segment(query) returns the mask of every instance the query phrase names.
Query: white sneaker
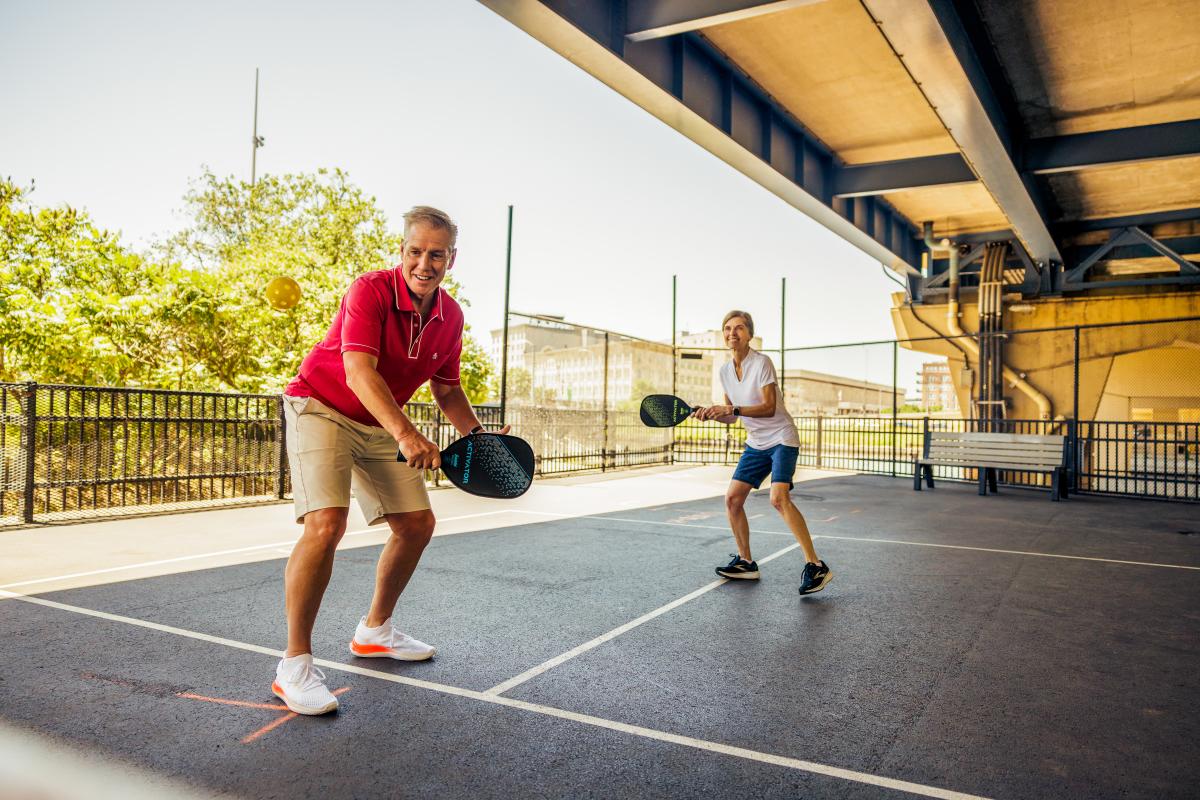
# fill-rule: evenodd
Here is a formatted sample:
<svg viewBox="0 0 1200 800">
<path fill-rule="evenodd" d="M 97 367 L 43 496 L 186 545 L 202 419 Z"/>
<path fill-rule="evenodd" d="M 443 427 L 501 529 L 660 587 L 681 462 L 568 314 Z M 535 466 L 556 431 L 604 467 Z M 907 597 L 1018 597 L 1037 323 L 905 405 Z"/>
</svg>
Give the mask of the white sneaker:
<svg viewBox="0 0 1200 800">
<path fill-rule="evenodd" d="M 281 660 L 278 665 L 276 678 L 272 685 L 273 692 L 295 713 L 309 715 L 320 715 L 336 710 L 339 704 L 337 699 L 327 688 L 324 683 L 325 676 L 322 671 L 314 666 L 312 654 L 303 654 Z"/>
<path fill-rule="evenodd" d="M 401 632 L 392 624 L 390 618 L 377 628 L 367 628 L 365 617 L 360 620 L 349 646 L 352 653 L 360 657 L 385 657 L 406 661 L 422 661 L 432 658 L 436 653 L 436 649 Z"/>
</svg>

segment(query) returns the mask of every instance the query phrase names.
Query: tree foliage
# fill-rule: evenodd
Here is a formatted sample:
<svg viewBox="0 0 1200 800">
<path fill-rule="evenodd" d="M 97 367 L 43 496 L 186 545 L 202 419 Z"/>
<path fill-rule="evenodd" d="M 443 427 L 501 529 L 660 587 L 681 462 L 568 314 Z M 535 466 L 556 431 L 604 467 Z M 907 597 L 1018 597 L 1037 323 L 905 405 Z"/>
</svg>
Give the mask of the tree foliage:
<svg viewBox="0 0 1200 800">
<path fill-rule="evenodd" d="M 96 227 L 86 214 L 72 208 L 36 209 L 27 200 L 28 191 L 6 180 L 0 180 L 0 317 L 0 379 L 116 385 L 143 384 L 154 369 L 155 322 L 166 275 L 149 268 L 142 257 L 122 246 L 116 235 Z"/>
<path fill-rule="evenodd" d="M 117 236 L 94 226 L 86 214 L 70 208 L 36 209 L 28 203 L 27 192 L 6 181 L 0 183 L 0 277 L 6 289 L 0 295 L 0 379 L 251 392 L 278 392 L 295 373 L 304 354 L 325 334 L 347 287 L 358 274 L 394 263 L 401 248 L 401 232 L 392 230 L 376 203 L 339 170 L 321 170 L 315 173 L 266 176 L 253 185 L 204 172 L 184 198 L 187 226 L 143 255 L 122 246 Z M 482 348 L 470 338 L 464 344 L 463 385 L 474 403 L 486 399 L 490 365 Z M 266 304 L 261 291 L 273 277 L 287 275 L 300 283 L 304 296 L 295 308 L 281 312 Z M 448 277 L 444 287 L 465 305 L 459 286 Z"/>
</svg>

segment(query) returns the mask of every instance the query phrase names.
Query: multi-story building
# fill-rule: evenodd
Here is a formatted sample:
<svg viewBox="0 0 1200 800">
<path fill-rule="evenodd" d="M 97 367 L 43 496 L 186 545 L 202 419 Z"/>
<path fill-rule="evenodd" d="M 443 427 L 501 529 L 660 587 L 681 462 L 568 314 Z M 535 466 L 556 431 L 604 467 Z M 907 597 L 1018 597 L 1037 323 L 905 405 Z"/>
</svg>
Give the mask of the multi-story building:
<svg viewBox="0 0 1200 800">
<path fill-rule="evenodd" d="M 670 343 L 657 343 L 610 334 L 607 338 L 607 372 L 605 368 L 605 333 L 555 320 L 535 320 L 509 328 L 510 400 L 564 408 L 597 407 L 607 398 L 610 407 L 640 400 L 643 394 L 672 392 L 691 404 L 700 405 L 723 402 L 724 392 L 720 382 L 720 370 L 731 358 L 719 331 L 683 332 L 677 338 L 678 358 L 673 361 Z M 892 386 L 806 370 L 787 370 L 784 375 L 785 398 L 789 411 L 795 415 L 881 413 L 892 408 Z M 502 331 L 492 331 L 492 358 L 499 370 Z M 514 382 L 511 377 L 516 370 L 524 371 L 525 382 Z M 761 350 L 761 338 L 755 336 L 750 345 Z M 904 389 L 898 393 L 898 404 L 904 404 Z"/>
<path fill-rule="evenodd" d="M 549 317 L 545 319 L 535 319 L 509 327 L 508 356 L 508 369 L 530 369 L 531 362 L 530 355 L 540 350 L 586 345 L 589 339 L 589 329 L 562 322 L 562 317 Z M 502 363 L 503 329 L 491 330 L 491 345 L 489 352 L 495 370 L 499 372 Z"/>
<path fill-rule="evenodd" d="M 643 394 L 671 392 L 672 362 L 670 345 L 610 336 L 607 345 L 607 373 L 605 369 L 606 345 L 603 338 L 583 346 L 535 351 L 526 356 L 535 396 L 542 402 L 564 407 L 590 406 L 602 403 L 606 397 L 611 406 L 639 399 Z"/>
<path fill-rule="evenodd" d="M 871 414 L 890 413 L 893 406 L 893 386 L 802 369 L 789 369 L 784 371 L 784 394 L 787 408 L 794 416 L 847 414 Z M 904 405 L 906 391 L 902 388 L 896 388 L 895 402 L 897 407 Z"/>
<path fill-rule="evenodd" d="M 936 409 L 947 411 L 959 411 L 959 405 L 948 363 L 944 361 L 924 363 L 918 375 L 921 395 L 920 400 L 920 407 L 926 411 Z"/>
</svg>

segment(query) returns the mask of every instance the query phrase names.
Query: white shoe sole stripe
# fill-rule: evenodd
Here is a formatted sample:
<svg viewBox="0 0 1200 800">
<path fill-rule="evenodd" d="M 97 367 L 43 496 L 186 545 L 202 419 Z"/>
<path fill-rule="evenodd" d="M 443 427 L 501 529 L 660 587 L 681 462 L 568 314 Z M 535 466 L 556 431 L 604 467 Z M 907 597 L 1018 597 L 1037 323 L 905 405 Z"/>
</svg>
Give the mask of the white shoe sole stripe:
<svg viewBox="0 0 1200 800">
<path fill-rule="evenodd" d="M 298 714 L 315 716 L 329 713 L 337 709 L 339 704 L 336 698 L 322 707 L 316 707 L 306 706 L 289 700 L 285 693 L 274 689 L 274 686 L 271 691 L 292 711 Z"/>
<path fill-rule="evenodd" d="M 390 649 L 386 651 L 365 653 L 357 651 L 353 642 L 349 646 L 349 650 L 355 657 L 364 658 L 391 658 L 395 660 L 414 662 L 424 661 L 433 658 L 437 652 L 436 648 L 431 648 L 428 653 L 420 654 L 406 654 L 400 651 Z"/>
</svg>

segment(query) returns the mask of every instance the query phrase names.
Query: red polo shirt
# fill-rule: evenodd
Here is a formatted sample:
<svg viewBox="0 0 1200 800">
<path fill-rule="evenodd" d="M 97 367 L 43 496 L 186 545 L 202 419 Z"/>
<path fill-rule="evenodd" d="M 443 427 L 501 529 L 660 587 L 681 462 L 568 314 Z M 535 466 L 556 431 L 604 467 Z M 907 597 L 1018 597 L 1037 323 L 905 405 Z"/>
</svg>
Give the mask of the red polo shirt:
<svg viewBox="0 0 1200 800">
<path fill-rule="evenodd" d="M 367 273 L 357 278 L 349 288 L 326 336 L 303 360 L 297 377 L 288 384 L 284 393 L 293 396 L 311 396 L 355 421 L 374 426 L 380 425 L 347 385 L 342 353 L 352 351 L 370 353 L 378 358 L 377 369 L 389 387 L 398 405 L 403 406 L 418 388 L 428 380 L 447 385 L 459 385 L 464 318 L 460 307 L 450 295 L 440 287 L 430 315 L 424 319 L 414 308 L 400 269 L 395 268 Z"/>
</svg>

